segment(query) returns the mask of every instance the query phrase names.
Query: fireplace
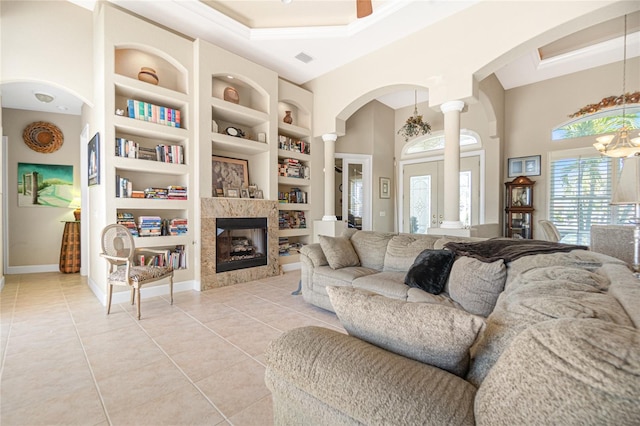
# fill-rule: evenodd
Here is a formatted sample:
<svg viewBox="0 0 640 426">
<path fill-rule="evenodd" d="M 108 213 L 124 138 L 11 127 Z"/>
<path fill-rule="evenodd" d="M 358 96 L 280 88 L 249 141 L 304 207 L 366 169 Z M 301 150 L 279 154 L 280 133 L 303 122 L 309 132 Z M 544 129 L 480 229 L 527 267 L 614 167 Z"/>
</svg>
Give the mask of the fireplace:
<svg viewBox="0 0 640 426">
<path fill-rule="evenodd" d="M 267 265 L 267 218 L 262 216 L 257 218 L 216 218 L 216 273 Z"/>
</svg>

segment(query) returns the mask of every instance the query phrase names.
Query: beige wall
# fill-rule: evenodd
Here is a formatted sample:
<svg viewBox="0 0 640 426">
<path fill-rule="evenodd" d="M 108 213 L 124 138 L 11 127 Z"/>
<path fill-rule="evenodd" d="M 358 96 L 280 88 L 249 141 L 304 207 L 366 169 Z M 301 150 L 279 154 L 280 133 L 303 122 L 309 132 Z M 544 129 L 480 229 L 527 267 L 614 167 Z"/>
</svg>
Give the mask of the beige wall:
<svg viewBox="0 0 640 426">
<path fill-rule="evenodd" d="M 535 221 L 548 217 L 547 203 L 548 195 L 549 161 L 548 152 L 586 147 L 590 148 L 594 142 L 594 137 L 588 137 L 556 141 L 551 141 L 551 132 L 553 128 L 569 120 L 568 115 L 589 104 L 596 103 L 606 97 L 620 94 L 622 90 L 622 63 L 619 62 L 589 70 L 509 90 L 505 94 L 505 154 L 502 166 L 506 169 L 508 158 L 535 155 L 541 155 L 541 176 L 531 177 L 536 183 L 534 190 Z M 628 92 L 640 90 L 640 59 L 636 58 L 627 62 L 627 82 L 626 87 Z M 535 237 L 542 237 L 538 230 L 534 229 Z M 505 181 L 512 179 L 505 174 Z"/>
<path fill-rule="evenodd" d="M 588 26 L 637 9 L 637 2 L 623 1 L 520 1 L 516 2 L 482 1 L 459 13 L 324 75 L 306 84 L 314 94 L 315 134 L 344 133 L 344 122 L 359 108 L 379 95 L 396 91 L 398 87 L 429 87 L 430 105 L 436 106 L 446 101 L 478 97 L 476 78 L 482 80 L 506 63 L 538 46 Z"/>
<path fill-rule="evenodd" d="M 74 219 L 72 209 L 52 207 L 18 207 L 17 182 L 17 166 L 18 162 L 27 163 L 68 165 L 74 166 L 74 191 L 80 192 L 80 162 L 79 137 L 81 129 L 79 116 L 34 112 L 11 109 L 2 109 L 3 129 L 8 138 L 7 173 L 7 202 L 6 211 L 8 223 L 8 263 L 6 267 L 9 272 L 16 268 L 35 265 L 48 270 L 57 270 L 59 259 L 61 240 L 65 221 Z M 64 142 L 60 149 L 52 153 L 39 153 L 32 150 L 23 142 L 22 133 L 25 127 L 34 121 L 47 121 L 57 126 L 63 132 Z"/>
</svg>

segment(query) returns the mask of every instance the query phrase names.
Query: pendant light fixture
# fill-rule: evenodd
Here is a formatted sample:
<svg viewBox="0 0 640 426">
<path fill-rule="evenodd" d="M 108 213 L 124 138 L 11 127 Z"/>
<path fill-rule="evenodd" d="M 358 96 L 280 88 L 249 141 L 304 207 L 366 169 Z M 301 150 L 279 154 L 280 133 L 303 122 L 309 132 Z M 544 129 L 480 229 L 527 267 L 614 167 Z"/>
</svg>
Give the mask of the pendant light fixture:
<svg viewBox="0 0 640 426">
<path fill-rule="evenodd" d="M 398 130 L 397 134 L 403 136 L 406 142 L 413 137 L 430 133 L 431 127 L 429 123 L 424 121 L 422 115 L 419 114 L 417 108 L 417 89 L 414 92 L 414 111 L 413 115 L 408 118 L 403 126 Z"/>
<path fill-rule="evenodd" d="M 626 118 L 626 102 L 627 98 L 626 89 L 626 73 L 627 51 L 627 14 L 624 18 L 623 59 L 623 73 L 622 108 L 622 127 L 614 134 L 600 136 L 596 138 L 597 142 L 592 145 L 602 154 L 611 157 L 627 157 L 640 155 L 640 137 L 631 138 L 633 129 L 628 125 Z"/>
</svg>

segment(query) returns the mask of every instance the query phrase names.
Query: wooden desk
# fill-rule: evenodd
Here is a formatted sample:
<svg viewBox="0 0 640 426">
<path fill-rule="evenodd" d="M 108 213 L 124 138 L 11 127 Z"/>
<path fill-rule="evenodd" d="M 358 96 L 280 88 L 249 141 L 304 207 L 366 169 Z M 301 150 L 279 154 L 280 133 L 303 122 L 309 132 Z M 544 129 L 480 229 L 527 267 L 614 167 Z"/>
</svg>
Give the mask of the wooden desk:
<svg viewBox="0 0 640 426">
<path fill-rule="evenodd" d="M 61 245 L 59 268 L 61 273 L 76 273 L 80 271 L 81 262 L 80 237 L 80 221 L 66 221 Z"/>
</svg>

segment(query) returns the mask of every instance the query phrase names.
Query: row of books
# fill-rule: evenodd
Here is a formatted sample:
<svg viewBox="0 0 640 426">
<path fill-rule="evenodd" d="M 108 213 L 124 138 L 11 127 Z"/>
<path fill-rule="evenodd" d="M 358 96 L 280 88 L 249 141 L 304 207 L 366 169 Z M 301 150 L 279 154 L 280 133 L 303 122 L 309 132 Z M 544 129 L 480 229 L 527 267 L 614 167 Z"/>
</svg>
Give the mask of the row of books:
<svg viewBox="0 0 640 426">
<path fill-rule="evenodd" d="M 132 140 L 117 137 L 115 140 L 115 156 L 148 160 L 176 164 L 184 164 L 184 148 L 180 145 L 170 145 L 160 144 L 153 148 L 147 148 Z"/>
<path fill-rule="evenodd" d="M 305 154 L 310 154 L 310 143 L 302 140 L 298 140 L 284 135 L 278 135 L 279 143 L 279 149 L 284 150 Z"/>
<path fill-rule="evenodd" d="M 165 188 L 161 187 L 149 187 L 143 190 L 134 190 L 132 181 L 128 178 L 116 175 L 116 198 L 138 198 L 155 199 L 188 200 L 188 192 L 186 186 L 175 185 L 171 185 Z"/>
<path fill-rule="evenodd" d="M 302 164 L 299 160 L 290 158 L 280 159 L 278 170 L 279 168 L 279 176 L 297 178 L 310 179 L 310 171 L 309 167 Z"/>
<path fill-rule="evenodd" d="M 168 107 L 160 106 L 145 102 L 131 99 L 127 99 L 127 109 L 128 117 L 134 119 L 141 120 L 177 128 L 181 127 L 181 114 L 180 110 L 173 109 Z"/>
<path fill-rule="evenodd" d="M 299 253 L 300 248 L 305 244 L 298 242 L 290 242 L 288 237 L 279 237 L 279 256 L 287 256 Z"/>
<path fill-rule="evenodd" d="M 291 188 L 288 192 L 280 191 L 278 197 L 279 202 L 284 203 L 307 203 L 307 192 L 302 191 L 298 188 Z"/>
<path fill-rule="evenodd" d="M 307 227 L 306 222 L 305 213 L 302 211 L 291 211 L 279 210 L 279 229 L 303 229 Z"/>
<path fill-rule="evenodd" d="M 136 261 L 136 265 L 159 266 L 170 266 L 174 269 L 183 269 L 187 267 L 187 256 L 183 245 L 177 245 L 172 249 L 168 249 L 164 250 L 160 253 L 156 250 L 146 252 L 142 249 L 137 256 Z"/>
<path fill-rule="evenodd" d="M 126 212 L 117 212 L 117 223 L 121 224 L 127 227 L 133 237 L 144 236 L 177 236 L 186 234 L 188 230 L 188 219 L 184 218 L 161 219 L 159 216 L 139 216 L 137 223 L 132 213 Z"/>
</svg>

